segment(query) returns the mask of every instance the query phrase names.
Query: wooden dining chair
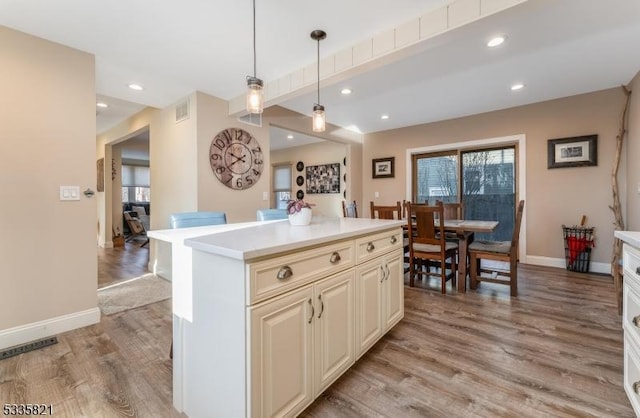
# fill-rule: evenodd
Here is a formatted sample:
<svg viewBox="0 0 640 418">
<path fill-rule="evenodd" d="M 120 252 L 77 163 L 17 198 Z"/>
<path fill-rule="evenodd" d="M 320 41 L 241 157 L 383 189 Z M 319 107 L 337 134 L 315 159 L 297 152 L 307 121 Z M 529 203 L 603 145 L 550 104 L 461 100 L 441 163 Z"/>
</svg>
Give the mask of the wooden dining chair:
<svg viewBox="0 0 640 418">
<path fill-rule="evenodd" d="M 344 201 L 342 201 L 342 205 L 343 217 L 348 218 L 358 218 L 357 204 L 355 200 L 353 202 L 348 203 Z"/>
<path fill-rule="evenodd" d="M 444 219 L 449 220 L 459 220 L 464 219 L 463 211 L 464 209 L 464 204 L 461 202 L 454 202 L 448 203 L 446 202 L 442 202 L 444 211 Z M 440 200 L 436 200 L 436 204 L 441 201 Z"/>
<path fill-rule="evenodd" d="M 510 285 L 511 296 L 517 296 L 518 289 L 517 281 L 518 246 L 520 229 L 525 201 L 521 200 L 518 205 L 516 213 L 515 223 L 511 241 L 475 241 L 469 245 L 468 251 L 470 258 L 470 289 L 476 289 L 479 281 L 489 282 Z M 481 268 L 481 259 L 505 262 L 509 263 L 509 270 L 497 269 Z M 491 274 L 491 277 L 482 276 L 482 272 Z"/>
<path fill-rule="evenodd" d="M 399 220 L 402 219 L 402 207 L 399 201 L 396 202 L 396 205 L 389 206 L 375 205 L 373 201 L 370 202 L 371 218 L 374 219 L 395 219 Z"/>
<path fill-rule="evenodd" d="M 441 202 L 435 206 L 421 205 L 413 205 L 409 202 L 407 206 L 407 222 L 410 258 L 409 267 L 409 286 L 414 286 L 416 275 L 437 276 L 441 279 L 441 293 L 446 294 L 446 281 L 451 279 L 453 287 L 456 283 L 457 267 L 456 262 L 459 244 L 445 241 L 444 226 L 442 222 L 435 223 L 435 219 L 443 219 L 444 209 Z M 439 268 L 435 272 L 431 272 L 431 265 L 434 260 Z M 451 274 L 447 274 L 447 266 L 449 266 Z"/>
</svg>

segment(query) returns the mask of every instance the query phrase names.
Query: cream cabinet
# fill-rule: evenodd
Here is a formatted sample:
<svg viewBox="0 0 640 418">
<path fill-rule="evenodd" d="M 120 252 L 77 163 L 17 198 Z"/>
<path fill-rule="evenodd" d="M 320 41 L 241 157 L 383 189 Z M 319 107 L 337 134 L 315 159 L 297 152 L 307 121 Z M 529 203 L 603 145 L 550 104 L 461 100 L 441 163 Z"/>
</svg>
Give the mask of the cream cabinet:
<svg viewBox="0 0 640 418">
<path fill-rule="evenodd" d="M 322 391 L 354 363 L 354 270 L 349 270 L 251 308 L 251 338 L 252 342 L 251 371 L 252 415 L 256 417 L 295 416 L 300 412 Z"/>
<path fill-rule="evenodd" d="M 623 319 L 624 341 L 624 385 L 625 391 L 636 414 L 640 416 L 640 250 L 628 244 L 624 244 L 623 249 L 623 273 L 624 277 L 623 294 Z"/>
<path fill-rule="evenodd" d="M 358 358 L 365 352 L 387 331 L 404 317 L 404 296 L 403 257 L 402 250 L 396 250 L 389 254 L 381 256 L 356 268 L 356 293 L 357 297 L 356 304 L 356 358 Z"/>
<path fill-rule="evenodd" d="M 182 385 L 173 389 L 183 403 L 175 408 L 190 417 L 228 416 L 239 417 L 295 417 L 340 376 L 389 329 L 404 316 L 401 222 L 363 219 L 337 219 L 306 227 L 293 227 L 284 222 L 254 226 L 185 241 L 192 249 L 192 303 L 184 317 L 184 330 L 173 346 L 179 347 Z M 368 332 L 366 344 L 361 343 L 364 329 Z"/>
</svg>

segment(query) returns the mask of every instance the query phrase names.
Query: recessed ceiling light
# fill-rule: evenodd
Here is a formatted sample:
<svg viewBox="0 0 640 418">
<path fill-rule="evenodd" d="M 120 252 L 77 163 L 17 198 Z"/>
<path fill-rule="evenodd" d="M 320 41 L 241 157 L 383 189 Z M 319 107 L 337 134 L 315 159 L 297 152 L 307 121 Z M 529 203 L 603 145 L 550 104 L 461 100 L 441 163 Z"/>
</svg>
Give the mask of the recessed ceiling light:
<svg viewBox="0 0 640 418">
<path fill-rule="evenodd" d="M 287 139 L 291 140 L 295 138 L 294 137 L 292 134 L 288 134 L 290 135 L 287 135 Z"/>
<path fill-rule="evenodd" d="M 98 102 L 97 104 L 96 102 L 96 106 L 102 108 L 107 108 L 108 106 L 108 104 L 102 102 Z"/>
<path fill-rule="evenodd" d="M 502 44 L 506 40 L 506 36 L 497 36 L 488 41 L 487 46 L 491 48 L 494 47 L 496 47 Z"/>
<path fill-rule="evenodd" d="M 341 94 L 344 95 L 348 95 L 352 93 L 352 90 L 349 88 L 344 88 L 341 90 Z"/>
<path fill-rule="evenodd" d="M 517 83 L 511 86 L 511 88 L 512 91 L 515 91 L 523 89 L 525 86 L 525 85 L 521 83 Z"/>
<path fill-rule="evenodd" d="M 389 119 L 389 115 L 385 114 L 383 114 L 382 116 L 381 114 L 381 119 L 384 120 L 385 120 Z"/>
<path fill-rule="evenodd" d="M 133 90 L 139 91 L 143 90 L 143 87 L 141 85 L 133 83 L 132 83 L 128 85 L 129 88 Z"/>
</svg>

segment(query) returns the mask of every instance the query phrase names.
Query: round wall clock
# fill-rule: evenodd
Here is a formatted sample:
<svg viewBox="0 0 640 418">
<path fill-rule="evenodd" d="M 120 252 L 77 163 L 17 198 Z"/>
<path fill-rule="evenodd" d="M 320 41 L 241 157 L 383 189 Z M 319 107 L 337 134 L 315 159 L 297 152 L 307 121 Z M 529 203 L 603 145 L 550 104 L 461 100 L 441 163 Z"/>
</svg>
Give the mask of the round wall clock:
<svg viewBox="0 0 640 418">
<path fill-rule="evenodd" d="M 263 154 L 260 146 L 258 142 L 251 134 L 244 130 L 237 128 L 228 128 L 218 133 L 213 139 L 210 146 L 209 159 L 211 167 L 218 180 L 228 187 L 237 190 L 243 190 L 252 187 L 259 179 L 264 167 Z"/>
</svg>

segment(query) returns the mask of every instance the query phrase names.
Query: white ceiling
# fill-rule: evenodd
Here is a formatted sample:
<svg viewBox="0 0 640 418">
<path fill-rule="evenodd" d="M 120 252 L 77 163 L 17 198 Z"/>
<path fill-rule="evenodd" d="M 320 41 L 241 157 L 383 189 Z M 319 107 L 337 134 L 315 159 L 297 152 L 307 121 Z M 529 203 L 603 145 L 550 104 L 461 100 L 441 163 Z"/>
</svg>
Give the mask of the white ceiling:
<svg viewBox="0 0 640 418">
<path fill-rule="evenodd" d="M 640 0 L 530 0 L 520 5 L 431 39 L 419 54 L 335 84 L 322 86 L 321 102 L 327 109 L 327 122 L 340 126 L 370 132 L 452 118 L 614 87 L 629 82 L 640 67 Z M 245 91 L 245 77 L 253 72 L 251 15 L 252 1 L 194 0 L 149 2 L 141 0 L 98 2 L 83 0 L 0 0 L 0 24 L 91 53 L 96 56 L 96 92 L 111 107 L 98 110 L 98 132 L 145 106 L 166 107 L 197 90 L 225 99 L 237 97 Z M 322 57 L 333 54 L 450 2 L 446 0 L 395 0 L 343 1 L 256 0 L 257 56 L 258 76 L 268 82 L 316 61 L 316 43 L 308 37 L 312 29 L 325 29 L 329 35 L 320 45 Z M 308 115 L 315 100 L 315 92 L 279 104 Z M 484 45 L 490 36 L 501 33 L 508 36 L 507 43 L 491 50 Z M 137 93 L 126 86 L 133 81 L 142 84 L 146 90 Z M 517 93 L 508 89 L 513 82 L 522 82 L 527 86 Z M 338 92 L 343 85 L 353 88 L 351 96 L 343 96 Z M 390 114 L 388 120 L 379 119 L 382 113 Z"/>
</svg>

